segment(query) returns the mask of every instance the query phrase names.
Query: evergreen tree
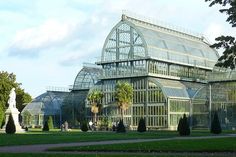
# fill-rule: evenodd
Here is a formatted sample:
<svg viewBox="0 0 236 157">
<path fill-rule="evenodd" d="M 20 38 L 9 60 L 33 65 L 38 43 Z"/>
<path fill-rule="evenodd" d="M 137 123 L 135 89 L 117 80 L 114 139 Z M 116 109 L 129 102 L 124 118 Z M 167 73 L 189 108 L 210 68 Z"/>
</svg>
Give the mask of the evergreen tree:
<svg viewBox="0 0 236 157">
<path fill-rule="evenodd" d="M 177 131 L 180 132 L 180 131 L 183 127 L 183 121 L 182 116 L 179 120 L 178 127 L 177 126 Z"/>
<path fill-rule="evenodd" d="M 53 120 L 52 116 L 49 116 L 48 121 L 48 126 L 50 130 L 54 128 L 53 121 Z"/>
<path fill-rule="evenodd" d="M 222 131 L 220 123 L 217 112 L 215 112 L 214 115 L 213 119 L 211 123 L 211 133 L 216 134 L 220 134 Z"/>
<path fill-rule="evenodd" d="M 119 133 L 125 133 L 126 131 L 125 127 L 123 123 L 123 120 L 120 120 L 119 124 L 118 124 L 116 132 Z"/>
<path fill-rule="evenodd" d="M 49 131 L 48 121 L 45 121 L 44 124 L 42 131 Z"/>
<path fill-rule="evenodd" d="M 145 132 L 146 130 L 146 125 L 144 117 L 143 119 L 142 117 L 139 121 L 138 127 L 137 131 L 140 132 Z"/>
<path fill-rule="evenodd" d="M 10 113 L 9 118 L 6 126 L 6 130 L 5 130 L 7 134 L 14 134 L 16 131 L 16 129 L 12 115 Z"/>
<path fill-rule="evenodd" d="M 81 124 L 81 129 L 83 132 L 87 132 L 88 130 L 88 126 L 87 121 L 83 121 Z"/>
<path fill-rule="evenodd" d="M 185 114 L 184 113 L 183 118 L 180 119 L 178 127 L 178 131 L 180 136 L 186 136 L 190 135 L 190 129 L 188 120 Z"/>
</svg>

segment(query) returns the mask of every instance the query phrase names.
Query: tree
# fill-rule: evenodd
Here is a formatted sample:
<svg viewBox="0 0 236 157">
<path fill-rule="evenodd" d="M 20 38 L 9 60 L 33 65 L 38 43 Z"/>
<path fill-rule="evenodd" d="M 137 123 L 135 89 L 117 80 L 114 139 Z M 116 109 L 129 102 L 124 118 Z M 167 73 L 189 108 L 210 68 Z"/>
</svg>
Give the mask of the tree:
<svg viewBox="0 0 236 157">
<path fill-rule="evenodd" d="M 6 126 L 6 130 L 5 130 L 7 134 L 14 134 L 16 131 L 16 129 L 12 115 L 10 113 L 9 118 Z"/>
<path fill-rule="evenodd" d="M 116 132 L 119 133 L 125 133 L 126 131 L 123 121 L 124 120 L 120 120 L 118 124 Z"/>
<path fill-rule="evenodd" d="M 83 132 L 87 132 L 88 130 L 88 126 L 87 121 L 83 121 L 81 124 L 81 129 Z"/>
<path fill-rule="evenodd" d="M 54 128 L 53 121 L 53 120 L 52 116 L 49 116 L 48 120 L 48 124 L 49 130 Z"/>
<path fill-rule="evenodd" d="M 190 129 L 188 119 L 186 116 L 186 113 L 185 115 L 184 113 L 183 118 L 180 118 L 177 130 L 178 130 L 180 136 L 186 136 L 190 135 Z"/>
<path fill-rule="evenodd" d="M 101 110 L 102 106 L 101 101 L 103 97 L 103 95 L 102 91 L 96 89 L 92 91 L 88 94 L 87 99 L 89 102 L 91 106 L 91 112 L 94 113 L 94 122 L 98 121 L 97 120 L 97 113 Z"/>
<path fill-rule="evenodd" d="M 143 119 L 142 117 L 139 121 L 138 127 L 137 131 L 140 132 L 145 132 L 146 130 L 146 125 L 144 117 Z"/>
<path fill-rule="evenodd" d="M 218 60 L 218 61 L 216 64 L 216 66 L 233 69 L 235 69 L 236 63 L 236 42 L 235 37 L 229 36 L 223 36 L 223 35 L 221 36 L 216 38 L 217 43 L 216 43 L 210 46 L 213 48 L 219 49 L 222 48 L 224 49 L 223 54 Z M 211 2 L 209 6 L 211 7 L 212 6 L 218 4 L 222 6 L 224 8 L 219 10 L 222 13 L 224 13 L 228 15 L 227 22 L 233 26 L 231 27 L 236 27 L 236 1 L 234 0 L 205 0 L 206 2 L 210 1 Z"/>
<path fill-rule="evenodd" d="M 8 106 L 7 102 L 9 98 L 9 94 L 11 89 L 14 87 L 16 90 L 16 105 L 19 110 L 23 109 L 25 103 L 27 103 L 31 101 L 32 100 L 30 95 L 23 90 L 20 86 L 21 84 L 16 82 L 16 77 L 13 73 L 9 73 L 4 71 L 0 71 L 0 124 L 1 126 L 3 119 L 4 121 L 5 115 L 5 111 Z M 22 96 L 22 100 L 21 98 Z"/>
<path fill-rule="evenodd" d="M 42 131 L 49 131 L 49 128 L 48 121 L 45 121 L 44 124 Z"/>
<path fill-rule="evenodd" d="M 131 84 L 127 82 L 117 82 L 116 86 L 115 87 L 115 97 L 118 107 L 121 111 L 121 116 L 123 121 L 123 119 L 124 111 L 128 109 L 131 105 L 133 97 L 133 89 Z"/>
<path fill-rule="evenodd" d="M 211 123 L 211 131 L 210 129 L 211 133 L 216 134 L 220 134 L 222 131 L 220 123 L 217 112 L 215 112 L 214 115 L 213 119 Z"/>
</svg>

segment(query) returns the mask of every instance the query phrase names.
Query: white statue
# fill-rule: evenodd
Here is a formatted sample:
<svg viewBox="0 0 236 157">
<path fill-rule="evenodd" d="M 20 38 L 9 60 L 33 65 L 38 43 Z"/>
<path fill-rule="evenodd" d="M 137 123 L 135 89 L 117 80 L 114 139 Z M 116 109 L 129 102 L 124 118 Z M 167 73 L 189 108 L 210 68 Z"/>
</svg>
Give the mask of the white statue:
<svg viewBox="0 0 236 157">
<path fill-rule="evenodd" d="M 12 88 L 10 92 L 8 101 L 9 107 L 10 108 L 16 108 L 16 97 L 15 88 Z"/>
</svg>

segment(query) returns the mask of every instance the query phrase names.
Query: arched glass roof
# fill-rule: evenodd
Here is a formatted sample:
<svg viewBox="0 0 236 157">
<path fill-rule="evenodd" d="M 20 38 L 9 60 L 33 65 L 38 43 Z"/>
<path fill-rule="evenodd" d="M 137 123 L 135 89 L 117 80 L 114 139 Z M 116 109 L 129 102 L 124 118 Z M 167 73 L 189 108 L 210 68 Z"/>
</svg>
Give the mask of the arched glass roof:
<svg viewBox="0 0 236 157">
<path fill-rule="evenodd" d="M 219 56 L 217 52 L 213 49 L 209 47 L 209 44 L 205 41 L 203 37 L 199 37 L 167 28 L 150 23 L 137 19 L 124 15 L 122 15 L 122 19 L 111 31 L 106 40 L 103 48 L 102 57 L 102 62 L 119 60 L 126 59 L 130 59 L 143 58 L 148 57 L 164 61 L 178 64 L 182 64 L 204 68 L 212 69 L 217 60 Z"/>
<path fill-rule="evenodd" d="M 26 105 L 22 112 L 23 114 L 25 111 L 29 111 L 31 115 L 54 115 L 59 114 L 61 105 L 62 105 L 64 99 L 68 94 L 68 92 L 50 91 L 48 91 L 44 93 L 37 97 L 31 102 Z"/>
<path fill-rule="evenodd" d="M 73 89 L 71 90 L 82 90 L 86 89 L 88 90 L 96 84 L 98 80 L 98 77 L 101 76 L 102 73 L 102 69 L 97 67 L 94 67 L 84 66 L 77 75 L 74 82 Z"/>
</svg>

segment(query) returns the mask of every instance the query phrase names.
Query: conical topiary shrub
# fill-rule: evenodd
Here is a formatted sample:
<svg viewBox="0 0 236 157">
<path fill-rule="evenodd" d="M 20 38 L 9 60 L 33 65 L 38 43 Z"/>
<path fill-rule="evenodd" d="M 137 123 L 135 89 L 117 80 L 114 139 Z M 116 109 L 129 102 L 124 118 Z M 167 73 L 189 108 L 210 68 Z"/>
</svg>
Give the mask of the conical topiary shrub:
<svg viewBox="0 0 236 157">
<path fill-rule="evenodd" d="M 125 133 L 126 131 L 125 127 L 123 123 L 123 120 L 120 120 L 119 124 L 118 124 L 116 132 L 119 133 Z"/>
<path fill-rule="evenodd" d="M 222 131 L 220 123 L 217 112 L 215 112 L 214 115 L 213 119 L 211 123 L 211 133 L 216 134 L 220 134 Z"/>
<path fill-rule="evenodd" d="M 49 130 L 53 129 L 54 127 L 53 122 L 53 120 L 52 116 L 49 116 L 48 120 L 48 124 Z"/>
<path fill-rule="evenodd" d="M 139 132 L 145 132 L 146 130 L 146 126 L 144 117 L 143 119 L 142 117 L 139 121 L 139 122 L 137 130 Z"/>
<path fill-rule="evenodd" d="M 49 131 L 48 121 L 45 121 L 44 124 L 42 131 Z"/>
<path fill-rule="evenodd" d="M 183 118 L 180 119 L 179 124 L 177 129 L 179 133 L 180 136 L 186 136 L 190 135 L 190 129 L 188 120 L 186 116 L 186 113 L 185 115 L 184 113 Z"/>
<path fill-rule="evenodd" d="M 81 125 L 81 127 L 80 127 L 83 132 L 87 132 L 88 130 L 88 126 L 87 121 L 83 121 Z"/>
<path fill-rule="evenodd" d="M 182 116 L 179 120 L 178 127 L 177 126 L 177 131 L 180 132 L 180 130 L 183 126 L 181 125 L 183 125 L 183 121 Z"/>
<path fill-rule="evenodd" d="M 12 115 L 10 113 L 9 118 L 6 126 L 6 130 L 5 130 L 7 134 L 14 134 L 16 131 L 16 129 Z"/>
</svg>

